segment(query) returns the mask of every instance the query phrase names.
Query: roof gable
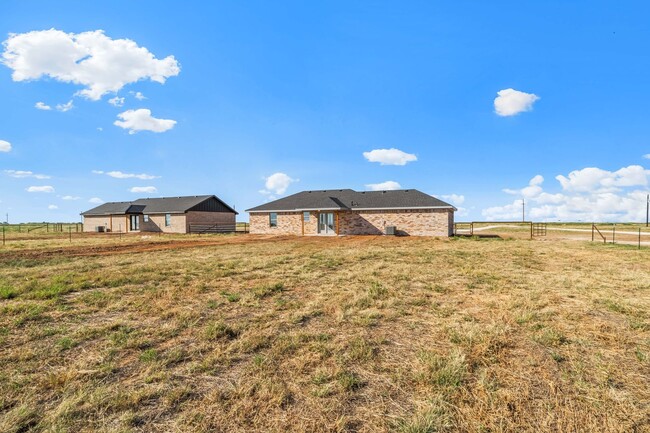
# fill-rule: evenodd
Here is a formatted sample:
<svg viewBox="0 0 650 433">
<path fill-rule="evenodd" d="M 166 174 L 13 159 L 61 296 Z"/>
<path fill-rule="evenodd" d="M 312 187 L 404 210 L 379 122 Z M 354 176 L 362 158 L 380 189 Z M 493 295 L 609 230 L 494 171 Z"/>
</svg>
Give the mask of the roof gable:
<svg viewBox="0 0 650 433">
<path fill-rule="evenodd" d="M 214 195 L 204 195 L 202 196 L 191 196 L 137 199 L 131 202 L 112 202 L 106 203 L 82 213 L 82 215 L 101 215 L 118 214 L 141 213 L 184 213 L 190 210 L 198 210 L 218 212 L 231 212 L 237 214 L 236 211 Z"/>
</svg>

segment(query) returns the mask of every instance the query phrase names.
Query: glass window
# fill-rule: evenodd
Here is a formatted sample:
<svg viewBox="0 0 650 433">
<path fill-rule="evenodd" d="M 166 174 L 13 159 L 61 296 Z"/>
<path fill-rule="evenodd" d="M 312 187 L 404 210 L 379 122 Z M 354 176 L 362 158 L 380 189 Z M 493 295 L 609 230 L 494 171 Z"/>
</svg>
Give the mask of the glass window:
<svg viewBox="0 0 650 433">
<path fill-rule="evenodd" d="M 310 212 L 304 212 L 303 214 L 303 218 L 304 222 L 309 222 L 310 220 Z"/>
<path fill-rule="evenodd" d="M 149 222 L 149 216 L 147 215 L 143 215 L 143 220 L 145 223 Z"/>
<path fill-rule="evenodd" d="M 171 224 L 171 214 L 165 214 L 165 226 L 170 226 Z"/>
<path fill-rule="evenodd" d="M 277 227 L 277 213 L 273 212 L 272 211 L 269 215 L 269 219 L 270 227 Z"/>
</svg>

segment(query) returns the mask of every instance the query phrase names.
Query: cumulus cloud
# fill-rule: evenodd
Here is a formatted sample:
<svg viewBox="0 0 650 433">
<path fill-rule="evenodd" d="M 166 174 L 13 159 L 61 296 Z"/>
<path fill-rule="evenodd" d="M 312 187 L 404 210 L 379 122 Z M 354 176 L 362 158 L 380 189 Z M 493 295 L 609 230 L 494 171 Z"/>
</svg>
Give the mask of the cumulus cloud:
<svg viewBox="0 0 650 433">
<path fill-rule="evenodd" d="M 129 130 L 129 134 L 133 134 L 139 131 L 149 131 L 159 133 L 172 129 L 177 122 L 175 120 L 154 118 L 149 109 L 138 109 L 136 110 L 128 110 L 122 113 L 118 114 L 118 118 L 123 119 L 114 121 L 114 125 Z"/>
<path fill-rule="evenodd" d="M 401 186 L 398 182 L 392 181 L 385 181 L 385 182 L 373 184 L 366 184 L 365 187 L 372 191 L 393 190 L 397 190 L 401 188 Z"/>
<path fill-rule="evenodd" d="M 4 42 L 3 63 L 12 70 L 12 80 L 17 81 L 36 80 L 46 76 L 59 81 L 85 86 L 77 93 L 91 100 L 98 100 L 106 93 L 118 91 L 128 84 L 147 79 L 163 84 L 167 78 L 178 75 L 181 67 L 172 55 L 160 60 L 144 47 L 140 47 L 134 41 L 127 39 L 111 39 L 100 30 L 77 33 L 68 33 L 54 29 L 8 35 L 8 39 Z"/>
<path fill-rule="evenodd" d="M 97 174 L 104 174 L 110 177 L 121 179 L 127 179 L 134 178 L 144 180 L 149 180 L 153 179 L 160 178 L 160 176 L 156 176 L 143 173 L 141 174 L 126 173 L 119 171 L 113 171 L 105 172 L 101 170 L 92 170 L 92 173 Z"/>
<path fill-rule="evenodd" d="M 58 104 L 56 105 L 56 109 L 61 112 L 66 112 L 74 108 L 73 101 L 71 100 L 64 104 Z"/>
<path fill-rule="evenodd" d="M 450 194 L 446 195 L 440 195 L 441 198 L 446 201 L 454 205 L 461 205 L 465 202 L 465 198 L 464 195 L 453 194 Z"/>
<path fill-rule="evenodd" d="M 610 171 L 594 167 L 590 167 L 573 171 L 566 176 L 560 175 L 555 177 L 562 192 L 552 193 L 544 191 L 542 187 L 543 178 L 539 175 L 534 177 L 527 187 L 512 190 L 506 188 L 507 193 L 518 195 L 526 199 L 526 210 L 528 219 L 539 221 L 617 221 L 643 221 L 645 217 L 647 187 L 650 171 L 640 166 L 633 165 L 614 171 Z M 501 220 L 520 219 L 522 210 L 521 198 L 507 205 L 490 207 L 482 211 L 482 216 L 488 220 Z"/>
<path fill-rule="evenodd" d="M 571 172 L 566 176 L 560 175 L 556 176 L 564 191 L 581 192 L 613 192 L 618 190 L 622 187 L 639 186 L 648 186 L 648 175 L 650 171 L 639 165 L 631 165 L 613 172 L 594 167 L 589 167 L 579 170 L 575 170 Z"/>
<path fill-rule="evenodd" d="M 645 159 L 650 159 L 650 154 L 644 154 L 642 157 Z"/>
<path fill-rule="evenodd" d="M 521 196 L 525 198 L 531 198 L 539 196 L 542 193 L 543 189 L 541 186 L 544 181 L 543 176 L 539 175 L 535 175 L 529 182 L 528 186 L 521 189 L 503 189 L 503 192 L 513 195 L 517 195 Z"/>
<path fill-rule="evenodd" d="M 88 202 L 92 204 L 101 204 L 105 202 L 100 198 L 96 197 L 90 198 Z"/>
<path fill-rule="evenodd" d="M 451 204 L 457 209 L 455 213 L 455 217 L 463 217 L 467 216 L 469 212 L 467 208 L 461 206 L 465 201 L 465 196 L 457 194 L 444 194 L 439 197 Z"/>
<path fill-rule="evenodd" d="M 52 176 L 42 174 L 38 174 L 31 172 L 33 171 L 15 170 L 4 170 L 4 171 L 8 176 L 16 178 L 27 178 L 46 179 L 50 179 L 51 177 Z"/>
<path fill-rule="evenodd" d="M 76 196 L 67 195 L 62 197 L 61 196 L 62 200 L 71 201 L 75 201 L 81 199 L 81 197 L 77 196 Z"/>
<path fill-rule="evenodd" d="M 136 92 L 130 91 L 132 92 L 128 92 L 136 98 L 136 99 L 141 100 L 147 99 L 140 91 Z"/>
<path fill-rule="evenodd" d="M 52 193 L 56 190 L 51 186 L 47 185 L 45 186 L 31 186 L 27 188 L 26 187 L 26 191 L 32 193 L 36 192 L 45 193 Z"/>
<path fill-rule="evenodd" d="M 135 193 L 155 193 L 157 192 L 157 188 L 153 186 L 145 186 L 143 187 L 133 187 L 129 189 L 130 192 Z"/>
<path fill-rule="evenodd" d="M 535 102 L 541 98 L 536 95 L 531 93 L 527 93 L 509 88 L 497 92 L 497 96 L 494 101 L 494 106 L 496 114 L 500 116 L 513 116 L 522 112 L 531 111 Z"/>
<path fill-rule="evenodd" d="M 396 165 L 403 166 L 410 162 L 417 161 L 416 155 L 407 153 L 395 148 L 391 148 L 389 149 L 376 149 L 369 152 L 363 152 L 363 156 L 370 162 L 378 162 L 382 165 Z"/>
<path fill-rule="evenodd" d="M 290 185 L 295 182 L 299 182 L 299 179 L 294 179 L 286 174 L 281 172 L 277 172 L 265 178 L 265 189 L 258 191 L 262 194 L 269 195 L 280 195 L 284 194 Z"/>
<path fill-rule="evenodd" d="M 4 140 L 0 140 L 0 152 L 9 152 L 12 150 L 12 146 L 9 142 Z"/>
<path fill-rule="evenodd" d="M 116 107 L 121 107 L 124 105 L 125 99 L 126 98 L 122 97 L 115 96 L 115 97 L 108 100 L 109 104 L 110 104 Z"/>
<path fill-rule="evenodd" d="M 48 209 L 50 210 L 54 210 L 58 209 L 58 206 L 53 204 L 49 204 L 51 205 L 48 205 Z"/>
<path fill-rule="evenodd" d="M 36 108 L 40 110 L 49 110 L 53 109 L 48 105 L 43 102 L 39 101 L 40 102 L 36 102 L 35 107 Z"/>
</svg>

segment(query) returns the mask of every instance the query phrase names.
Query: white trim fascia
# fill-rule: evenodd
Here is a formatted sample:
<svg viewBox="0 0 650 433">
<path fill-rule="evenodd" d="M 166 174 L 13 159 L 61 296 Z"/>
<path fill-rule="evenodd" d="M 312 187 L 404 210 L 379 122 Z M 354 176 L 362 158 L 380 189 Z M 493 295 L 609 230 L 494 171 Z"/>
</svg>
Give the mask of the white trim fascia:
<svg viewBox="0 0 650 433">
<path fill-rule="evenodd" d="M 333 210 L 344 211 L 359 211 L 382 210 L 386 211 L 395 210 L 409 210 L 416 209 L 414 210 L 437 209 L 453 209 L 455 212 L 458 209 L 453 206 L 424 206 L 422 207 L 401 207 L 379 208 L 357 208 L 355 207 L 347 209 L 339 208 L 316 208 L 312 209 L 270 210 L 246 210 L 246 212 L 251 213 L 267 213 L 290 212 L 313 211 L 329 211 Z"/>
<path fill-rule="evenodd" d="M 424 206 L 420 207 L 403 207 L 369 208 L 354 208 L 348 209 L 353 211 L 358 210 L 364 211 L 375 210 L 410 210 L 414 209 L 418 210 L 433 209 L 454 209 L 452 210 L 457 211 L 456 207 L 451 206 Z"/>
</svg>

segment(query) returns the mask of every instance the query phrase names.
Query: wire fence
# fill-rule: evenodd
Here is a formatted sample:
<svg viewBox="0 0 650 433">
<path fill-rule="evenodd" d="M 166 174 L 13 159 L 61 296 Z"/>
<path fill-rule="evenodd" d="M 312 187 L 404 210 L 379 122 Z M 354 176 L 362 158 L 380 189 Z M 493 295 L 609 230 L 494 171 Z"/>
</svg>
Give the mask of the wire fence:
<svg viewBox="0 0 650 433">
<path fill-rule="evenodd" d="M 104 232 L 90 231 L 84 232 L 82 223 L 45 223 L 5 224 L 0 224 L 2 246 L 12 243 L 45 240 L 59 241 L 66 240 L 71 243 L 76 240 L 101 239 L 116 239 L 120 240 L 124 237 L 129 239 L 158 237 L 183 236 L 189 235 L 192 233 L 168 233 L 160 231 L 153 232 L 141 231 L 102 231 Z M 249 224 L 239 222 L 234 225 L 228 226 L 229 230 L 208 230 L 200 233 L 203 234 L 219 234 L 234 233 L 241 234 L 249 232 Z"/>
<path fill-rule="evenodd" d="M 462 237 L 545 240 L 580 240 L 610 244 L 635 246 L 639 249 L 650 246 L 650 228 L 644 224 L 632 223 L 542 223 L 527 221 L 495 222 L 490 221 L 476 221 L 472 222 L 458 222 L 454 224 L 454 235 Z"/>
</svg>

